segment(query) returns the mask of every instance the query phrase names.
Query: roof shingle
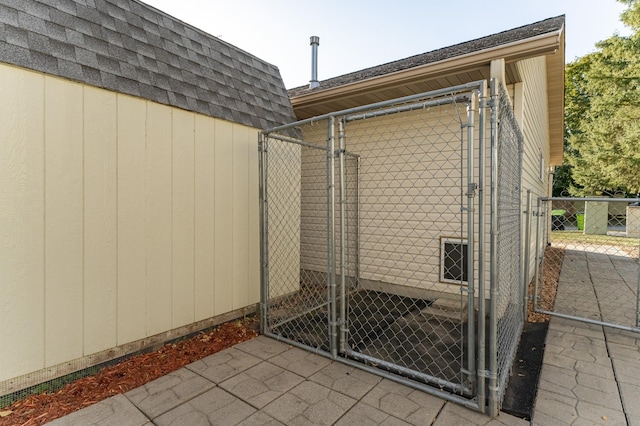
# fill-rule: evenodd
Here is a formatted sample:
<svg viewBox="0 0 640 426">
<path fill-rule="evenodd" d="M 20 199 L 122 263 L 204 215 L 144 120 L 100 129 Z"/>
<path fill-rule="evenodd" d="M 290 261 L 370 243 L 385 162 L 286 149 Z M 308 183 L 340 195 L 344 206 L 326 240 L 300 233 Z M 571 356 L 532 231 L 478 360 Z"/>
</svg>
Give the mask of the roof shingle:
<svg viewBox="0 0 640 426">
<path fill-rule="evenodd" d="M 259 128 L 270 127 L 296 120 L 278 68 L 137 0 L 97 0 L 89 2 L 80 0 L 32 0 L 26 1 L 0 0 L 0 61 L 84 83 Z"/>
</svg>

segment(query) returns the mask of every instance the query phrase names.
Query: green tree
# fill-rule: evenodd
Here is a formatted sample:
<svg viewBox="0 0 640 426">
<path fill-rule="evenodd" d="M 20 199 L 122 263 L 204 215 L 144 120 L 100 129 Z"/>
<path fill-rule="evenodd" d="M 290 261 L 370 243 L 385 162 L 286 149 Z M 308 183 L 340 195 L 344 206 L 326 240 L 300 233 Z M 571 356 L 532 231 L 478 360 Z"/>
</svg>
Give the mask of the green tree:
<svg viewBox="0 0 640 426">
<path fill-rule="evenodd" d="M 565 76 L 565 123 L 566 159 L 563 173 L 572 175 L 557 185 L 568 184 L 569 191 L 575 195 L 588 195 L 596 192 L 621 190 L 633 193 L 640 192 L 640 0 L 618 0 L 627 5 L 627 9 L 621 16 L 621 20 L 634 31 L 627 37 L 616 35 L 597 44 L 597 51 L 578 59 L 567 66 Z"/>
<path fill-rule="evenodd" d="M 573 176 L 573 168 L 580 160 L 579 154 L 572 146 L 569 141 L 574 136 L 582 133 L 580 127 L 583 117 L 590 107 L 590 94 L 586 82 L 585 76 L 590 67 L 592 55 L 586 55 L 565 66 L 565 98 L 564 121 L 565 125 L 564 132 L 564 163 L 556 169 L 553 184 L 553 196 L 577 195 L 583 188 L 575 183 Z"/>
</svg>

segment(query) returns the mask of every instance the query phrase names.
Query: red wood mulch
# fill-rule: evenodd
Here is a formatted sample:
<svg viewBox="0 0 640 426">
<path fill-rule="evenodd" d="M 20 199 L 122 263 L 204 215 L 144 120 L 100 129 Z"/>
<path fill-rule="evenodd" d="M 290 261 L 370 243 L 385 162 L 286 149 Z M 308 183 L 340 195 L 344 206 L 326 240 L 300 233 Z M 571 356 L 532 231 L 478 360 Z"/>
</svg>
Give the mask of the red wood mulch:
<svg viewBox="0 0 640 426">
<path fill-rule="evenodd" d="M 85 377 L 67 385 L 55 393 L 30 396 L 0 410 L 0 426 L 19 425 L 30 426 L 41 425 L 117 394 L 123 393 L 176 370 L 190 363 L 257 336 L 255 319 L 249 318 L 244 320 L 226 323 L 207 333 L 201 333 L 189 339 L 173 344 L 168 344 L 157 351 L 132 357 L 112 366 L 106 367 L 93 376 Z"/>
<path fill-rule="evenodd" d="M 561 269 L 564 257 L 565 249 L 556 247 L 546 247 L 545 254 L 545 265 L 543 273 L 543 284 L 538 290 L 539 294 L 539 302 L 538 306 L 544 310 L 553 311 Z M 528 304 L 528 321 L 536 323 L 549 322 L 550 316 L 546 314 L 538 313 L 533 310 L 533 305 L 534 281 L 531 281 L 528 289 L 530 297 Z"/>
</svg>

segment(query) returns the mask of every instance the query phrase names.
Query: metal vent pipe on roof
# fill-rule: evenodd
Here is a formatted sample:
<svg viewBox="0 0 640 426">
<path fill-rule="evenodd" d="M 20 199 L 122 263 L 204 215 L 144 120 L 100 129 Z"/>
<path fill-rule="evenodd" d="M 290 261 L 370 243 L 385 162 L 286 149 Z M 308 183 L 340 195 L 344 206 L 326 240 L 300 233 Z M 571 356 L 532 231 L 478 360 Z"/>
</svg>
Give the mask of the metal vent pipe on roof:
<svg viewBox="0 0 640 426">
<path fill-rule="evenodd" d="M 312 89 L 320 86 L 317 75 L 318 56 L 319 36 L 310 36 L 310 44 L 312 47 L 312 63 L 311 78 L 309 88 Z"/>
</svg>

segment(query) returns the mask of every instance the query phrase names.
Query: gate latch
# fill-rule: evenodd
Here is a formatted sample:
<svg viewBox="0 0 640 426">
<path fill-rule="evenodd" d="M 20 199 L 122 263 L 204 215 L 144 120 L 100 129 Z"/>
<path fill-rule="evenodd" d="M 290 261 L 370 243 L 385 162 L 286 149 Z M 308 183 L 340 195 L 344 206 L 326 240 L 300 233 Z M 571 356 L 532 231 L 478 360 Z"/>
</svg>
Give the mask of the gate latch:
<svg viewBox="0 0 640 426">
<path fill-rule="evenodd" d="M 470 197 L 471 197 L 475 195 L 475 192 L 478 187 L 477 183 L 476 183 L 473 182 L 468 184 L 468 192 L 465 194 Z"/>
</svg>

